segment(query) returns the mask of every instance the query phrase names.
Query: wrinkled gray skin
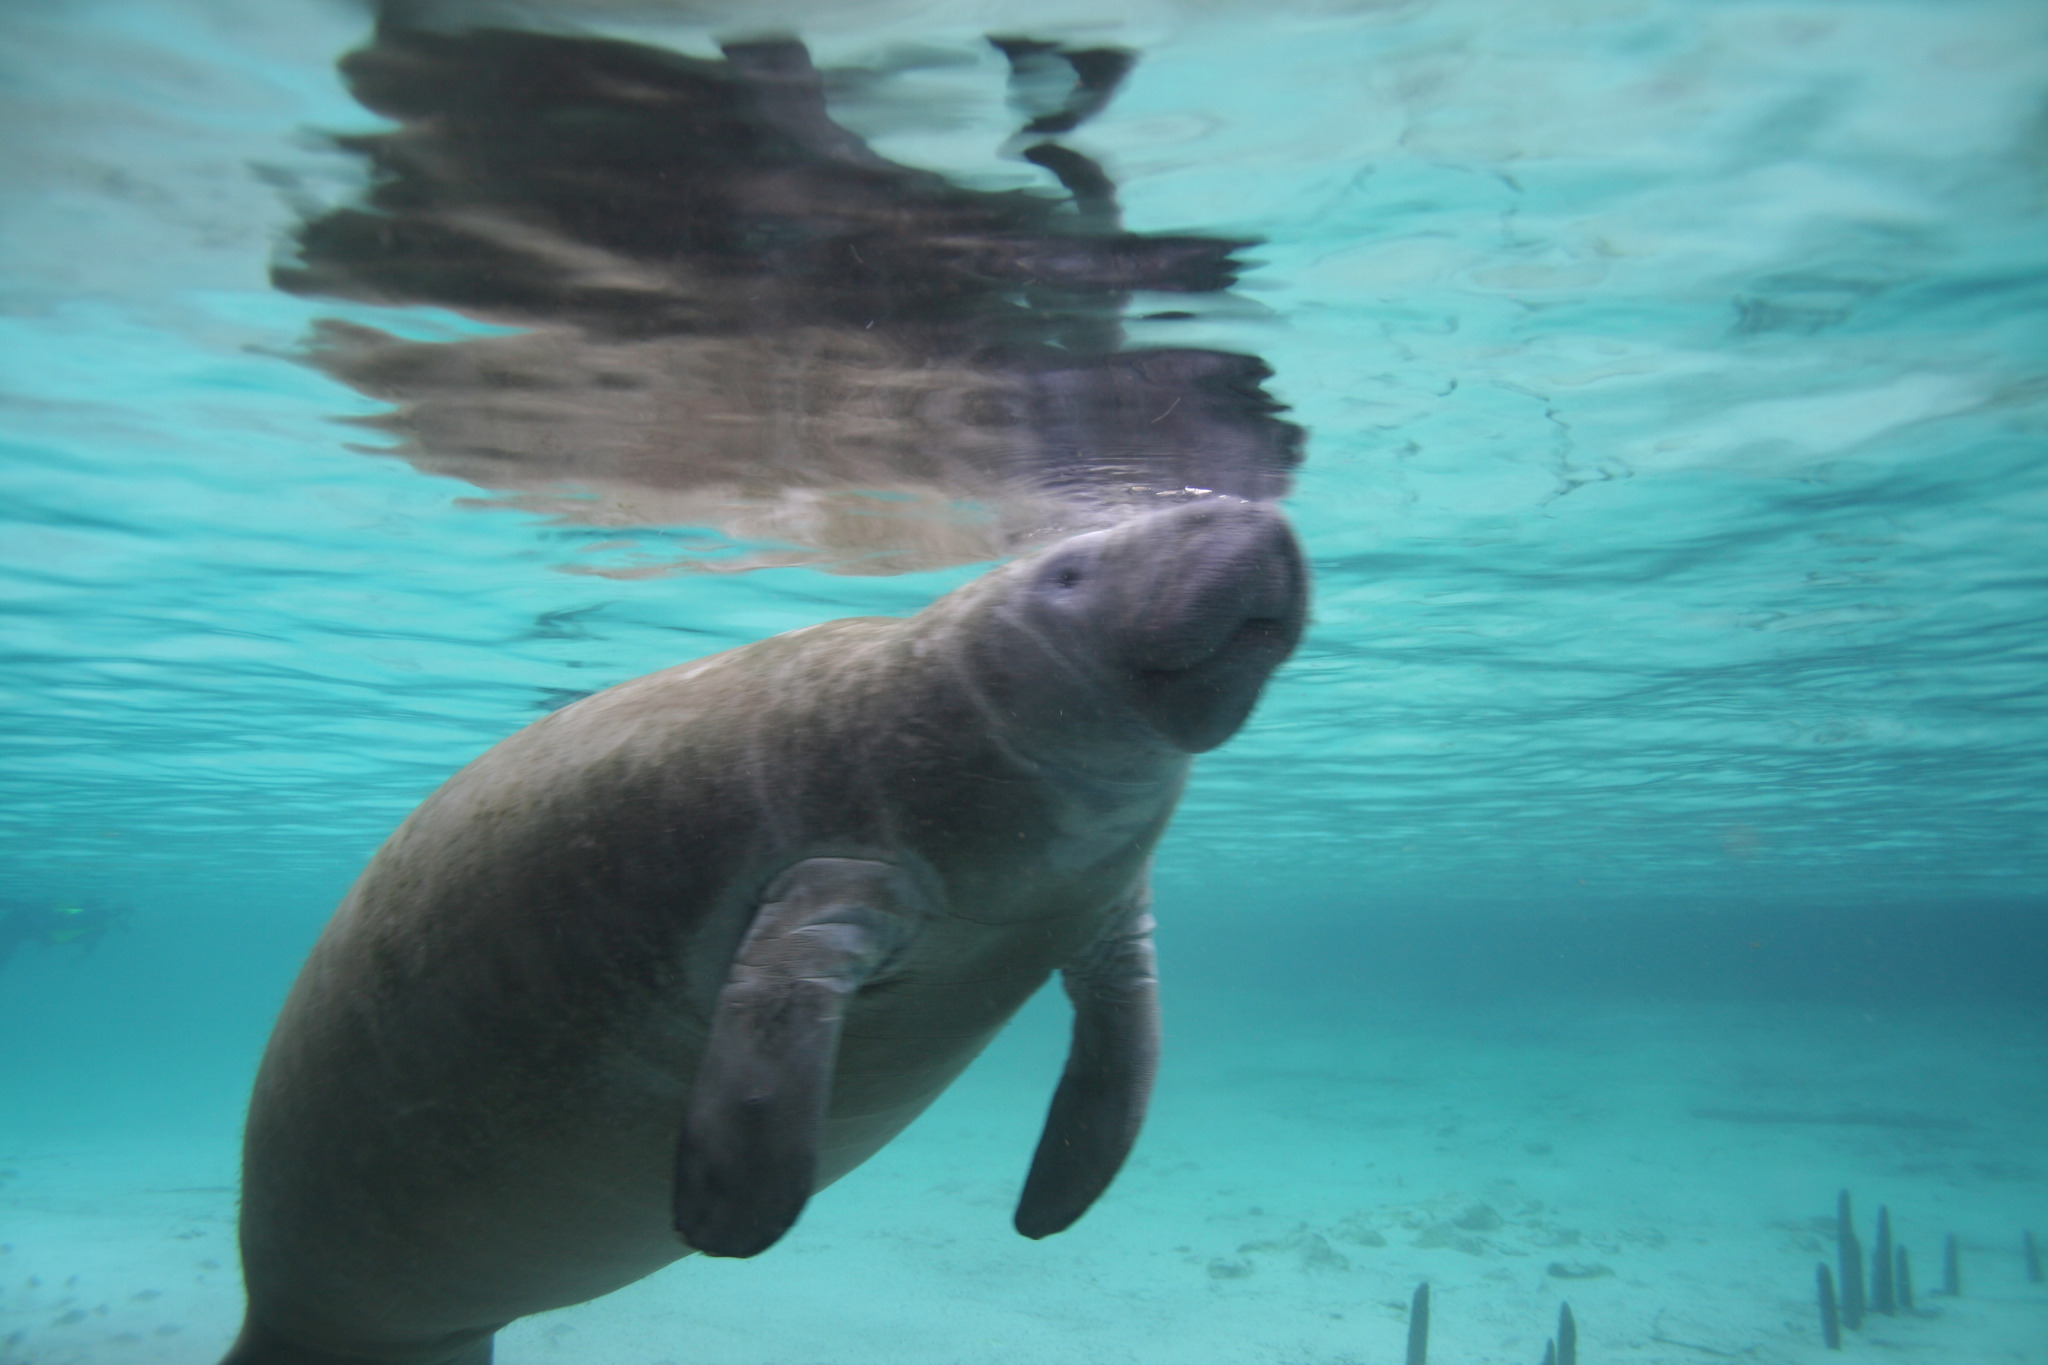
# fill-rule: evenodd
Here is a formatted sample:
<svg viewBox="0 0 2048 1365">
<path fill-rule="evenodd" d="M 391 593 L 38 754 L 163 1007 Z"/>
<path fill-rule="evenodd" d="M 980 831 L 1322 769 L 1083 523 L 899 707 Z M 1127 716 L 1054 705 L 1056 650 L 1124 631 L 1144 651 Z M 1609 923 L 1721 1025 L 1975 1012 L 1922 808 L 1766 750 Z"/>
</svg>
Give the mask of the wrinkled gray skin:
<svg viewBox="0 0 2048 1365">
<path fill-rule="evenodd" d="M 1065 542 L 985 576 L 909 619 L 848 618 L 618 685 L 545 718 L 477 759 L 425 802 L 379 851 L 317 946 L 286 1003 L 257 1080 L 247 1132 L 241 1233 L 250 1315 L 226 1365 L 482 1365 L 494 1330 L 515 1317 L 604 1295 L 688 1253 L 752 1256 L 786 1232 L 809 1196 L 874 1154 L 934 1099 L 1056 968 L 1076 1008 L 1073 1047 L 1015 1218 L 1027 1237 L 1063 1230 L 1104 1190 L 1136 1137 L 1157 1063 L 1158 1029 L 1145 871 L 1190 761 L 1234 733 L 1302 629 L 1306 574 L 1290 531 L 1269 506 L 1213 498 Z"/>
</svg>

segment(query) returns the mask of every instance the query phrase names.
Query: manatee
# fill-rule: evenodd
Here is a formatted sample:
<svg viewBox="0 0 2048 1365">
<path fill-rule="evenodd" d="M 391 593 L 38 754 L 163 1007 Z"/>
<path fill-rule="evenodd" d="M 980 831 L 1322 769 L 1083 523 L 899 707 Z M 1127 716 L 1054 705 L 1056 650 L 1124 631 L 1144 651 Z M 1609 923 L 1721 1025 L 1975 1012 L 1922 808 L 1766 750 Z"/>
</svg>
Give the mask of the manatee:
<svg viewBox="0 0 2048 1365">
<path fill-rule="evenodd" d="M 1104 1191 L 1136 1138 L 1160 1049 L 1147 867 L 1196 755 L 1236 732 L 1303 628 L 1307 573 L 1290 529 L 1270 505 L 1216 498 L 1196 501 L 1059 543 L 993 571 L 911 617 L 836 620 L 624 683 L 568 706 L 499 743 L 432 794 L 380 848 L 318 942 L 287 1000 L 260 1066 L 247 1123 L 240 1232 L 249 1311 L 225 1365 L 479 1365 L 512 1318 L 601 1296 L 690 1253 L 752 1257 L 784 1235 L 811 1196 L 873 1155 L 936 1098 L 1057 968 L 1074 1007 L 1072 1044 L 1014 1219 L 1034 1239 L 1065 1229 Z"/>
</svg>

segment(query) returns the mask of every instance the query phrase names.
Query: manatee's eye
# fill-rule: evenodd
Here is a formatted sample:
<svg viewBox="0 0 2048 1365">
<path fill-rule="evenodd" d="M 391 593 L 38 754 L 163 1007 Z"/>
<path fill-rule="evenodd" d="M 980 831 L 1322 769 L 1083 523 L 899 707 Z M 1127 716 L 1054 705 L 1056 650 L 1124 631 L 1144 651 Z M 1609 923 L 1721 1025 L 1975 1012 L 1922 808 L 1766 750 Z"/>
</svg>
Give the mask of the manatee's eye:
<svg viewBox="0 0 2048 1365">
<path fill-rule="evenodd" d="M 1058 605 L 1062 610 L 1072 610 L 1090 598 L 1095 588 L 1096 563 L 1087 555 L 1068 549 L 1053 556 L 1039 567 L 1036 577 L 1036 589 L 1049 603 Z"/>
</svg>

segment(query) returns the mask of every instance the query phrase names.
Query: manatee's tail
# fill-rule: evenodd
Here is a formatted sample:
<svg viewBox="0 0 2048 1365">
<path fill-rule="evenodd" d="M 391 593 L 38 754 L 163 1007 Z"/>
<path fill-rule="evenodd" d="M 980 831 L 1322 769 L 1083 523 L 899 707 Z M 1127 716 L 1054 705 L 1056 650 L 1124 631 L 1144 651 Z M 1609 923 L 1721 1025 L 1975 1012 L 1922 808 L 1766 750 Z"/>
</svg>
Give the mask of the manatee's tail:
<svg viewBox="0 0 2048 1365">
<path fill-rule="evenodd" d="M 492 1333 L 452 1346 L 423 1346 L 419 1355 L 397 1354 L 382 1350 L 375 1356 L 332 1352 L 310 1348 L 283 1338 L 250 1317 L 245 1319 L 242 1331 L 219 1365 L 492 1365 Z"/>
</svg>

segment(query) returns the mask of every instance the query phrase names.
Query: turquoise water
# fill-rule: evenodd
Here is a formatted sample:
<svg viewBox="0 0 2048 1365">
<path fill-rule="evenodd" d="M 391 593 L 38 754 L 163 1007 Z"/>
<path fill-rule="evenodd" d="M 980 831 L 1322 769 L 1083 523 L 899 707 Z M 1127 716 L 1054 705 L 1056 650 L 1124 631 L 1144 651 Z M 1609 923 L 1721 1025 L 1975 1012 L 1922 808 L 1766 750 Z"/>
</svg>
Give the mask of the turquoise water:
<svg viewBox="0 0 2048 1365">
<path fill-rule="evenodd" d="M 680 23 L 651 5 L 585 14 L 597 30 L 714 59 L 717 34 L 795 32 L 822 68 L 886 73 L 830 86 L 830 111 L 880 156 L 980 191 L 1060 189 L 1017 151 L 996 31 L 1131 49 L 1139 60 L 1109 105 L 1066 138 L 1112 176 L 1128 233 L 1247 242 L 1231 289 L 1140 293 L 1120 306 L 1121 344 L 1259 356 L 1307 444 L 1285 501 L 1316 575 L 1313 627 L 1241 736 L 1203 760 L 1157 866 L 1170 1059 L 1140 1165 L 1067 1241 L 1017 1246 L 1003 1223 L 1059 1057 L 1060 1006 L 1043 999 L 932 1118 L 818 1204 L 781 1264 L 685 1265 L 564 1320 L 627 1335 L 579 1348 L 560 1322 L 507 1333 L 503 1361 L 1152 1360 L 1361 1361 L 1394 1357 L 1408 1291 L 1435 1282 L 1441 1359 L 1535 1361 L 1561 1289 L 1577 1296 L 1593 1360 L 1701 1360 L 1677 1339 L 1764 1361 L 1819 1360 L 1808 1245 L 1842 1183 L 1914 1220 L 1924 1284 L 1945 1231 L 1965 1236 L 1974 1293 L 1850 1347 L 1894 1359 L 2048 1360 L 2048 1298 L 2018 1264 L 2019 1230 L 2048 1222 L 2048 13 L 2029 3 L 1586 3 L 1078 7 L 860 4 Z M 0 378 L 7 719 L 0 727 L 0 907 L 126 912 L 100 940 L 22 943 L 0 971 L 0 1362 L 215 1360 L 239 1311 L 230 1229 L 239 1112 L 271 1017 L 325 917 L 392 826 L 466 760 L 568 699 L 673 663 L 844 614 L 907 614 L 987 567 L 985 489 L 936 493 L 934 542 L 883 524 L 884 570 L 796 533 L 751 535 L 725 504 L 634 501 L 635 485 L 461 478 L 409 448 L 374 389 L 321 367 L 315 339 L 334 320 L 443 348 L 519 334 L 491 311 L 276 289 L 306 223 L 362 196 L 366 164 L 325 135 L 390 132 L 335 71 L 371 27 L 351 6 L 108 1 L 0 17 Z M 1498 1189 L 1582 1212 L 1573 1242 Z M 1446 1232 L 1475 1203 L 1526 1233 Z M 822 1251 L 897 1224 L 914 1231 L 836 1262 Z M 1600 1263 L 1611 1275 L 1545 1278 L 1557 1261 Z M 1695 1261 L 1644 1252 L 1653 1226 Z"/>
</svg>

